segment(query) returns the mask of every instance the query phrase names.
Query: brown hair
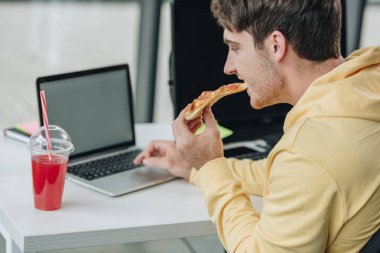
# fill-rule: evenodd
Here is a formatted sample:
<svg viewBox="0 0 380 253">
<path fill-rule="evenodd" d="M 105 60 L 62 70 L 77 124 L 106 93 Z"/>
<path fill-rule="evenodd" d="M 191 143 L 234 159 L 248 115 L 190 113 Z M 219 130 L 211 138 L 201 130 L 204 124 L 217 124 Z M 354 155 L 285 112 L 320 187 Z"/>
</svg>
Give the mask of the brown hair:
<svg viewBox="0 0 380 253">
<path fill-rule="evenodd" d="M 336 58 L 340 56 L 340 46 L 341 28 L 342 8 L 339 0 L 212 0 L 211 7 L 214 16 L 219 24 L 228 30 L 237 32 L 246 31 L 252 35 L 256 48 L 263 49 L 264 39 L 272 32 L 276 30 L 282 32 L 299 57 L 314 61 L 322 61 L 331 58 Z"/>
</svg>

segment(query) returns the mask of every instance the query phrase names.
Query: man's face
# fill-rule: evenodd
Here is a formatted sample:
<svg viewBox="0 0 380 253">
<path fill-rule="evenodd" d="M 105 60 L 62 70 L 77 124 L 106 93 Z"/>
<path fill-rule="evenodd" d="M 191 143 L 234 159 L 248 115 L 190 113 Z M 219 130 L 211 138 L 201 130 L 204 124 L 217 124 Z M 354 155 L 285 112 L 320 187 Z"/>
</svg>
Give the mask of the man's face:
<svg viewBox="0 0 380 253">
<path fill-rule="evenodd" d="M 250 97 L 250 103 L 253 108 L 258 109 L 281 102 L 280 96 L 284 83 L 274 64 L 270 59 L 265 46 L 263 50 L 258 50 L 255 48 L 252 36 L 247 31 L 239 32 L 232 32 L 226 29 L 224 31 L 224 42 L 228 45 L 229 50 L 224 69 L 224 72 L 229 75 L 236 75 L 241 80 L 249 84 L 247 92 Z"/>
</svg>

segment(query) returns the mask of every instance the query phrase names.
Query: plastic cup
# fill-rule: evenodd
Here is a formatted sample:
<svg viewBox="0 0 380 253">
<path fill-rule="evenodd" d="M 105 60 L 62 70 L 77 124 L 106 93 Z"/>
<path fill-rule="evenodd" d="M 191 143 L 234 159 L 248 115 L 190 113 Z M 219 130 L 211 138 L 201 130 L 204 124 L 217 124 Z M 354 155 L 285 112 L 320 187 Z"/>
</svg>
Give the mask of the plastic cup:
<svg viewBox="0 0 380 253">
<path fill-rule="evenodd" d="M 50 136 L 51 150 L 48 149 L 45 127 L 38 128 L 30 137 L 29 146 L 31 154 L 33 183 L 34 205 L 36 209 L 47 211 L 57 210 L 61 208 L 64 185 L 68 162 L 69 155 L 74 149 L 73 145 L 69 136 L 66 131 L 59 127 L 54 125 L 49 125 L 48 129 Z"/>
</svg>

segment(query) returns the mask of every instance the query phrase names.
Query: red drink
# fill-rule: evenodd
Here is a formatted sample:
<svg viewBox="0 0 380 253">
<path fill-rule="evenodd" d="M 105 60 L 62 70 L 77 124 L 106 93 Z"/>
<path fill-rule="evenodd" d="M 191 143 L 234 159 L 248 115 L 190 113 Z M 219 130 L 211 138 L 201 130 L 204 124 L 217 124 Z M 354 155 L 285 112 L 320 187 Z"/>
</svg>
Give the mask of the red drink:
<svg viewBox="0 0 380 253">
<path fill-rule="evenodd" d="M 51 154 L 51 159 L 47 153 L 42 155 L 36 155 L 32 156 L 32 172 L 33 176 L 34 196 L 34 204 L 37 209 L 49 211 L 56 210 L 61 208 L 62 197 L 68 161 L 67 157 L 55 154 Z"/>
</svg>

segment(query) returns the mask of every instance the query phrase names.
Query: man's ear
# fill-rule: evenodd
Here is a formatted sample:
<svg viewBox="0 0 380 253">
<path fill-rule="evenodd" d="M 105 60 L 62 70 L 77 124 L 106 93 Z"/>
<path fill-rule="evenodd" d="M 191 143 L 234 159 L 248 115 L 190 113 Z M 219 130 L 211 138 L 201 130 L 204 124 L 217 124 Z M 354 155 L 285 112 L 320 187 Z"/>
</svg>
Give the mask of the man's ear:
<svg viewBox="0 0 380 253">
<path fill-rule="evenodd" d="M 274 31 L 266 38 L 267 49 L 273 61 L 278 62 L 282 61 L 284 58 L 286 54 L 287 50 L 287 41 L 285 36 L 279 31 Z"/>
</svg>

